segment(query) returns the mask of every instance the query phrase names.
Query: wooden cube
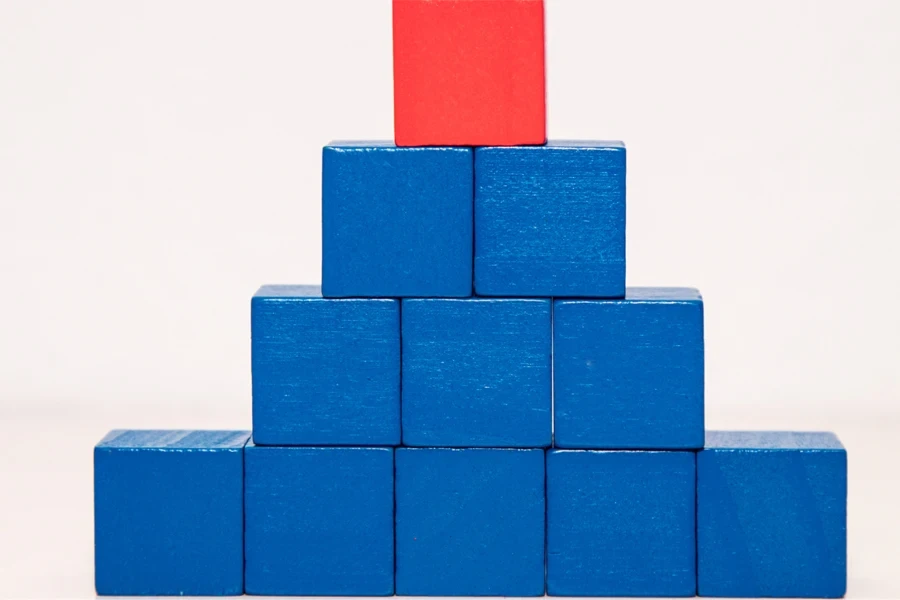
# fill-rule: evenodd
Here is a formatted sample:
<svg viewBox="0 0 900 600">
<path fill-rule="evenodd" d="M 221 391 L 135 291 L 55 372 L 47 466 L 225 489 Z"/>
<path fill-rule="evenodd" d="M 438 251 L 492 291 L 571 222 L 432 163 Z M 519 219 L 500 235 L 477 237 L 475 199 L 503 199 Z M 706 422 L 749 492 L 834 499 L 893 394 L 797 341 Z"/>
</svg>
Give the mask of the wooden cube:
<svg viewBox="0 0 900 600">
<path fill-rule="evenodd" d="M 249 443 L 246 450 L 245 541 L 246 564 L 245 579 L 246 592 L 253 595 L 354 596 L 392 596 L 394 587 L 393 490 L 393 448 L 329 447 L 262 447 Z"/>
<path fill-rule="evenodd" d="M 710 431 L 706 437 L 706 447 L 697 455 L 698 503 L 698 593 L 703 596 L 730 597 L 843 597 L 846 589 L 847 454 L 839 440 L 831 433 L 757 432 L 730 432 Z"/>
<path fill-rule="evenodd" d="M 254 441 L 257 445 L 394 445 L 400 443 L 400 301 L 388 299 L 324 299 L 315 286 L 262 286 L 251 301 L 253 417 Z"/>
<path fill-rule="evenodd" d="M 404 446 L 488 447 L 545 447 L 551 444 L 551 301 L 547 299 L 405 299 L 402 305 L 402 426 Z"/>
<path fill-rule="evenodd" d="M 629 288 L 625 298 L 614 300 L 556 300 L 554 309 L 555 445 L 567 448 L 643 449 L 696 449 L 702 447 L 704 436 L 704 339 L 702 298 L 697 290 L 686 288 Z"/>
<path fill-rule="evenodd" d="M 95 586 L 98 595 L 133 596 L 144 595 L 241 595 L 243 591 L 243 450 L 250 433 L 242 431 L 117 430 L 110 432 L 94 449 Z"/>
<path fill-rule="evenodd" d="M 396 144 L 402 146 L 468 146 L 542 144 L 546 138 L 544 22 L 544 0 L 393 0 L 394 115 Z"/>
<path fill-rule="evenodd" d="M 695 456 L 693 452 L 552 450 L 547 453 L 547 584 L 549 596 L 693 596 L 696 590 L 695 483 Z"/>
<path fill-rule="evenodd" d="M 544 455 L 543 450 L 398 448 L 396 452 L 396 589 L 398 595 L 477 596 L 542 596 L 544 592 L 545 508 L 544 485 Z"/>
<path fill-rule="evenodd" d="M 623 296 L 625 291 L 625 146 L 620 142 L 579 142 L 551 141 L 548 145 L 536 147 L 485 147 L 475 149 L 475 293 L 481 296 L 571 297 L 614 298 Z"/>
<path fill-rule="evenodd" d="M 323 151 L 322 208 L 322 294 L 327 297 L 465 297 L 472 294 L 473 212 L 473 154 L 471 148 L 399 148 L 390 143 L 368 142 L 346 142 L 329 144 Z"/>
</svg>

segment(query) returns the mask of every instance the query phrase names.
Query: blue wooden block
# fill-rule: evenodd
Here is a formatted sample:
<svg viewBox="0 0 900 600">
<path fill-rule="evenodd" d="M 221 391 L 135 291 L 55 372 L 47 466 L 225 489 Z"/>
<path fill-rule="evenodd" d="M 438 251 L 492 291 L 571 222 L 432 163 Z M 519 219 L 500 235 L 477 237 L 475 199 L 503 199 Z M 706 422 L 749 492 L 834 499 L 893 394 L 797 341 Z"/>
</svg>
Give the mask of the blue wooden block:
<svg viewBox="0 0 900 600">
<path fill-rule="evenodd" d="M 544 482 L 544 455 L 542 450 L 398 448 L 396 452 L 396 587 L 398 595 L 451 596 L 540 596 L 544 595 L 545 509 Z"/>
<path fill-rule="evenodd" d="M 323 243 L 322 270 L 322 288 L 325 297 L 464 297 L 472 295 L 473 215 L 473 152 L 471 148 L 427 147 L 397 147 L 387 142 L 359 142 L 355 143 L 334 143 L 323 149 L 322 211 Z"/>
<path fill-rule="evenodd" d="M 402 301 L 402 418 L 403 444 L 411 446 L 490 447 L 545 447 L 551 444 L 551 301 L 547 299 L 414 299 Z"/>
<path fill-rule="evenodd" d="M 254 442 L 259 445 L 397 445 L 400 441 L 400 301 L 385 299 L 323 299 L 315 286 L 263 286 L 252 299 L 252 362 Z"/>
<path fill-rule="evenodd" d="M 255 446 L 251 441 L 245 452 L 246 489 L 245 502 L 245 590 L 250 595 L 318 595 L 371 596 L 392 595 L 394 587 L 394 556 L 393 523 L 394 505 L 393 448 L 312 448 Z"/>
<path fill-rule="evenodd" d="M 587 297 L 623 297 L 625 290 L 625 200 L 626 152 L 622 142 L 551 142 L 545 146 L 476 148 L 475 153 L 475 290 L 478 295 L 493 296 Z"/>
<path fill-rule="evenodd" d="M 232 431 L 134 431 L 116 430 L 111 432 L 94 448 L 94 466 L 95 586 L 98 595 L 241 595 L 243 591 L 243 449 L 250 432 Z"/>
<path fill-rule="evenodd" d="M 698 480 L 698 587 L 700 595 L 723 597 L 842 597 L 846 589 L 847 454 L 839 440 L 831 433 L 752 432 L 711 432 L 706 435 L 706 447 L 697 456 Z"/>
<path fill-rule="evenodd" d="M 695 456 L 694 452 L 553 450 L 547 453 L 547 586 L 549 596 L 694 596 L 696 588 L 695 544 Z"/>
<path fill-rule="evenodd" d="M 704 345 L 702 300 L 697 290 L 684 288 L 629 288 L 625 299 L 600 301 L 580 300 L 559 300 L 554 306 L 555 446 L 570 448 L 643 449 L 696 449 L 702 447 L 704 438 Z"/>
</svg>

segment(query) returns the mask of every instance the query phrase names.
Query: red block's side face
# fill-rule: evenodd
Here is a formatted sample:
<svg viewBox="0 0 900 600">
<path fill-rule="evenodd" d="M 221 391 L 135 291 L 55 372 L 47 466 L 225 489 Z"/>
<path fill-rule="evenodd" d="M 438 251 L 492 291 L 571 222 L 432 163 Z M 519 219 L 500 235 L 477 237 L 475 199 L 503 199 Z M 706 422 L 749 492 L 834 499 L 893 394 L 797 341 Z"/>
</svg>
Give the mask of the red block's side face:
<svg viewBox="0 0 900 600">
<path fill-rule="evenodd" d="M 469 146 L 542 144 L 546 141 L 544 19 L 544 0 L 393 0 L 393 40 L 395 141 L 398 146 L 446 145 Z"/>
</svg>

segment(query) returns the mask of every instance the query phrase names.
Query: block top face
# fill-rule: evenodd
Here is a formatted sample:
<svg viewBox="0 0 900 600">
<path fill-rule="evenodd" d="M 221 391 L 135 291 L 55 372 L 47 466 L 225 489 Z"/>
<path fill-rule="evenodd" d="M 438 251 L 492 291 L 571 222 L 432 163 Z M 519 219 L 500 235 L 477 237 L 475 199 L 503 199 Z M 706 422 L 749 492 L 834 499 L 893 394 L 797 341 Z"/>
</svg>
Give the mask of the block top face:
<svg viewBox="0 0 900 600">
<path fill-rule="evenodd" d="M 396 303 L 397 300 L 389 298 L 323 298 L 320 286 L 312 285 L 301 285 L 279 284 L 277 285 L 265 285 L 260 287 L 253 297 L 253 301 L 276 300 L 282 300 L 286 301 L 295 300 L 309 301 L 318 300 L 330 302 L 355 302 Z"/>
<path fill-rule="evenodd" d="M 830 432 L 799 432 L 777 431 L 706 431 L 705 450 L 746 450 L 753 451 L 757 450 L 766 451 L 790 450 L 797 451 L 811 450 L 816 451 L 844 451 L 845 449 L 835 434 Z"/>
<path fill-rule="evenodd" d="M 312 285 L 262 285 L 254 295 L 254 298 L 322 298 L 320 286 Z"/>
<path fill-rule="evenodd" d="M 353 152 L 362 153 L 366 152 L 413 153 L 446 153 L 469 154 L 473 153 L 473 148 L 467 147 L 445 146 L 416 146 L 412 147 L 398 146 L 392 142 L 381 140 L 363 140 L 357 141 L 345 140 L 331 142 L 323 148 L 323 152 Z"/>
<path fill-rule="evenodd" d="M 633 303 L 702 303 L 702 297 L 698 289 L 683 287 L 628 287 L 624 298 L 610 299 L 561 299 L 560 301 L 568 304 L 581 303 L 599 303 L 610 304 Z"/>
<path fill-rule="evenodd" d="M 261 451 L 271 452 L 277 455 L 282 455 L 287 452 L 293 453 L 294 456 L 304 455 L 313 456 L 317 456 L 320 451 L 326 451 L 335 455 L 339 455 L 343 453 L 348 456 L 351 455 L 390 453 L 394 453 L 394 448 L 388 447 L 343 445 L 339 446 L 324 445 L 306 446 L 283 446 L 257 445 L 251 436 L 247 441 L 245 447 L 246 450 Z"/>
<path fill-rule="evenodd" d="M 192 430 L 112 430 L 95 446 L 99 448 L 124 449 L 196 450 L 216 450 L 223 449 L 230 450 L 243 448 L 250 437 L 250 431 Z"/>
<path fill-rule="evenodd" d="M 607 151 L 612 153 L 625 152 L 626 148 L 624 141 L 612 140 L 548 140 L 545 144 L 537 146 L 485 146 L 476 148 L 476 152 L 480 153 L 497 151 L 506 152 L 519 151 L 526 152 L 571 151 Z"/>
</svg>

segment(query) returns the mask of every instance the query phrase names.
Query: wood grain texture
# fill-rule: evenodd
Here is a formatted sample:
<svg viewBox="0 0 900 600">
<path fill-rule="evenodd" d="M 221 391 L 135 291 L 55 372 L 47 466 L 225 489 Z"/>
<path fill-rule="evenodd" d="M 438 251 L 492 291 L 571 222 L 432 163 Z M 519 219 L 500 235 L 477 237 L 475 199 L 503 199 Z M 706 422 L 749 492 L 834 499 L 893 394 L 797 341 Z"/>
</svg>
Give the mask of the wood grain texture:
<svg viewBox="0 0 900 600">
<path fill-rule="evenodd" d="M 402 302 L 402 426 L 404 446 L 487 447 L 545 447 L 551 444 L 551 301 L 546 299 L 409 299 Z"/>
<path fill-rule="evenodd" d="M 540 596 L 544 594 L 545 503 L 544 488 L 544 456 L 542 450 L 453 449 L 400 448 L 396 450 L 396 587 L 398 595 L 475 596 Z"/>
<path fill-rule="evenodd" d="M 708 432 L 706 448 L 698 453 L 698 589 L 700 595 L 725 597 L 843 597 L 846 588 L 847 454 L 837 438 L 829 433 L 755 432 Z"/>
<path fill-rule="evenodd" d="M 322 264 L 322 290 L 326 297 L 464 297 L 472 295 L 473 211 L 473 151 L 469 148 L 398 148 L 389 143 L 335 143 L 323 149 L 322 214 L 323 249 Z"/>
<path fill-rule="evenodd" d="M 695 546 L 695 455 L 691 452 L 635 452 L 555 450 L 547 452 L 547 586 L 549 596 L 693 596 L 696 589 Z"/>
<path fill-rule="evenodd" d="M 623 300 L 557 300 L 554 308 L 555 446 L 568 448 L 643 449 L 698 449 L 704 444 L 704 339 L 702 298 L 696 290 L 687 288 L 629 288 Z"/>
<path fill-rule="evenodd" d="M 241 595 L 243 590 L 243 449 L 250 432 L 236 431 L 203 431 L 118 430 L 110 432 L 94 449 L 95 586 L 98 595 Z"/>
<path fill-rule="evenodd" d="M 489 147 L 475 149 L 475 289 L 477 296 L 588 297 L 607 298 L 622 297 L 625 292 L 625 228 L 626 154 L 624 145 L 619 142 L 550 142 L 547 146 L 503 148 Z"/>
<path fill-rule="evenodd" d="M 400 301 L 385 299 L 322 299 L 317 288 L 310 286 L 263 286 L 251 300 L 253 415 L 254 441 L 260 445 L 397 445 L 400 441 Z"/>
<path fill-rule="evenodd" d="M 246 449 L 245 545 L 246 558 L 245 587 L 249 595 L 307 595 L 380 596 L 391 595 L 394 589 L 393 496 L 393 448 L 304 448 L 255 446 L 251 442 Z"/>
<path fill-rule="evenodd" d="M 396 143 L 401 146 L 465 146 L 543 144 L 546 138 L 544 22 L 544 0 L 393 0 L 393 19 L 394 116 Z"/>
</svg>

